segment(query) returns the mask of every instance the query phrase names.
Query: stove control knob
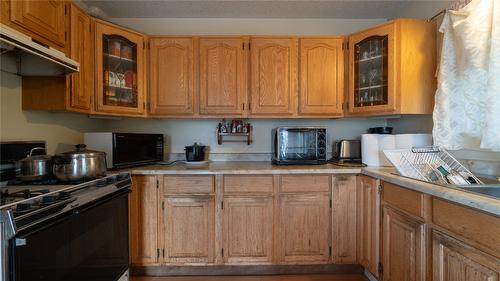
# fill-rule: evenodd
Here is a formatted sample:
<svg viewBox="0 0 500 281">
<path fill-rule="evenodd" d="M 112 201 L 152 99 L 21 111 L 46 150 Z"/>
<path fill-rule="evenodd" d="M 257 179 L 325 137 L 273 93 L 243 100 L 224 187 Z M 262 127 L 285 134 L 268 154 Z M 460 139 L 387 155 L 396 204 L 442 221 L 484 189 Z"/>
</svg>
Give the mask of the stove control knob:
<svg viewBox="0 0 500 281">
<path fill-rule="evenodd" d="M 100 180 L 95 183 L 95 186 L 98 187 L 103 187 L 107 185 L 107 181 L 104 179 L 102 180 Z"/>
<path fill-rule="evenodd" d="M 16 211 L 19 212 L 27 211 L 27 210 L 31 209 L 31 204 L 27 203 L 20 203 L 16 205 Z"/>
<path fill-rule="evenodd" d="M 107 177 L 106 180 L 107 184 L 111 184 L 115 182 L 116 182 L 117 178 L 117 176 L 109 176 L 111 177 Z"/>
<path fill-rule="evenodd" d="M 62 200 L 69 199 L 71 197 L 71 193 L 70 192 L 62 191 L 58 193 L 58 200 Z"/>
<path fill-rule="evenodd" d="M 129 174 L 127 173 L 122 173 L 117 175 L 117 180 L 120 181 L 127 179 L 129 176 Z"/>
</svg>

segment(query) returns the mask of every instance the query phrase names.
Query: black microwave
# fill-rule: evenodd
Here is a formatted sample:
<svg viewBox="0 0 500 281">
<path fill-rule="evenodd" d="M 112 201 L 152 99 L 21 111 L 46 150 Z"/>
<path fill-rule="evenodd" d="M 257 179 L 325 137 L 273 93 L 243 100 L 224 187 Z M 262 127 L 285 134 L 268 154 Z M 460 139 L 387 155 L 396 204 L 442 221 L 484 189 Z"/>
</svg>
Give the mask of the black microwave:
<svg viewBox="0 0 500 281">
<path fill-rule="evenodd" d="M 273 163 L 281 165 L 298 164 L 326 164 L 327 129 L 323 127 L 278 127 L 273 130 L 273 144 L 272 159 Z"/>
<path fill-rule="evenodd" d="M 119 168 L 135 166 L 153 163 L 163 161 L 164 149 L 164 138 L 163 134 L 133 133 L 122 133 L 101 132 L 97 133 L 84 133 L 84 141 L 88 148 L 94 150 L 102 151 L 106 153 L 107 169 L 115 168 Z"/>
</svg>

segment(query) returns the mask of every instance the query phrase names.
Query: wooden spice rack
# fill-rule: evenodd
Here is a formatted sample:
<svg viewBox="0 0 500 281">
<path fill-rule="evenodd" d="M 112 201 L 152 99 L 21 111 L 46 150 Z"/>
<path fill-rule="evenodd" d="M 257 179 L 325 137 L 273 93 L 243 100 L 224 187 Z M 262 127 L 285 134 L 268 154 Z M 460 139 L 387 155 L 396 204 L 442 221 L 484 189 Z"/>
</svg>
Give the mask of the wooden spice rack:
<svg viewBox="0 0 500 281">
<path fill-rule="evenodd" d="M 253 127 L 249 125 L 249 128 L 248 132 L 244 133 L 224 133 L 217 131 L 217 136 L 218 144 L 220 145 L 225 142 L 246 142 L 248 146 L 249 145 L 253 142 L 252 137 L 251 138 Z M 224 137 L 243 137 L 240 139 L 224 139 Z"/>
</svg>

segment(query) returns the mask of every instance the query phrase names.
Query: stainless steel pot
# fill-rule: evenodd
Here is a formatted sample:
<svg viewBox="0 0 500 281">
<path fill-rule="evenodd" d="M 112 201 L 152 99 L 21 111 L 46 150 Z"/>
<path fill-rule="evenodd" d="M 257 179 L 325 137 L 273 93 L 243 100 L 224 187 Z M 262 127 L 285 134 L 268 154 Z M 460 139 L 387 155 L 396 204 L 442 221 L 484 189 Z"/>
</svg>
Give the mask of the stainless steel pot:
<svg viewBox="0 0 500 281">
<path fill-rule="evenodd" d="M 76 181 L 94 179 L 105 175 L 106 169 L 106 154 L 103 152 L 90 150 L 86 149 L 86 144 L 76 144 L 76 150 L 58 154 L 54 158 L 54 174 L 56 178 L 62 181 Z"/>
<path fill-rule="evenodd" d="M 23 181 L 28 181 L 43 180 L 51 177 L 53 173 L 52 172 L 53 167 L 52 156 L 46 155 L 45 152 L 45 148 L 41 147 L 36 147 L 31 149 L 27 157 L 17 161 L 16 165 L 19 170 L 18 178 Z M 33 151 L 38 151 L 43 149 L 44 153 L 43 155 L 33 155 Z"/>
</svg>

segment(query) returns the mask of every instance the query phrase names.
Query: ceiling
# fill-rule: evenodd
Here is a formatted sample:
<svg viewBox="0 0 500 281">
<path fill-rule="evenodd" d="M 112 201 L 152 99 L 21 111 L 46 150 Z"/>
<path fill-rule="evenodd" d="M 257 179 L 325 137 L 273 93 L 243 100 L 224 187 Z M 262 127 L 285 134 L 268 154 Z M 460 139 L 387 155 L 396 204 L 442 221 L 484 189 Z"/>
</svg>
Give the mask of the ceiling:
<svg viewBox="0 0 500 281">
<path fill-rule="evenodd" d="M 423 17 L 431 15 L 437 11 L 449 6 L 452 1 L 440 0 L 389 0 L 385 1 L 371 0 L 286 0 L 169 0 L 159 1 L 155 0 L 79 0 L 86 6 L 100 8 L 108 18 L 305 18 L 330 19 L 334 18 L 345 19 L 387 19 L 399 17 Z"/>
</svg>

